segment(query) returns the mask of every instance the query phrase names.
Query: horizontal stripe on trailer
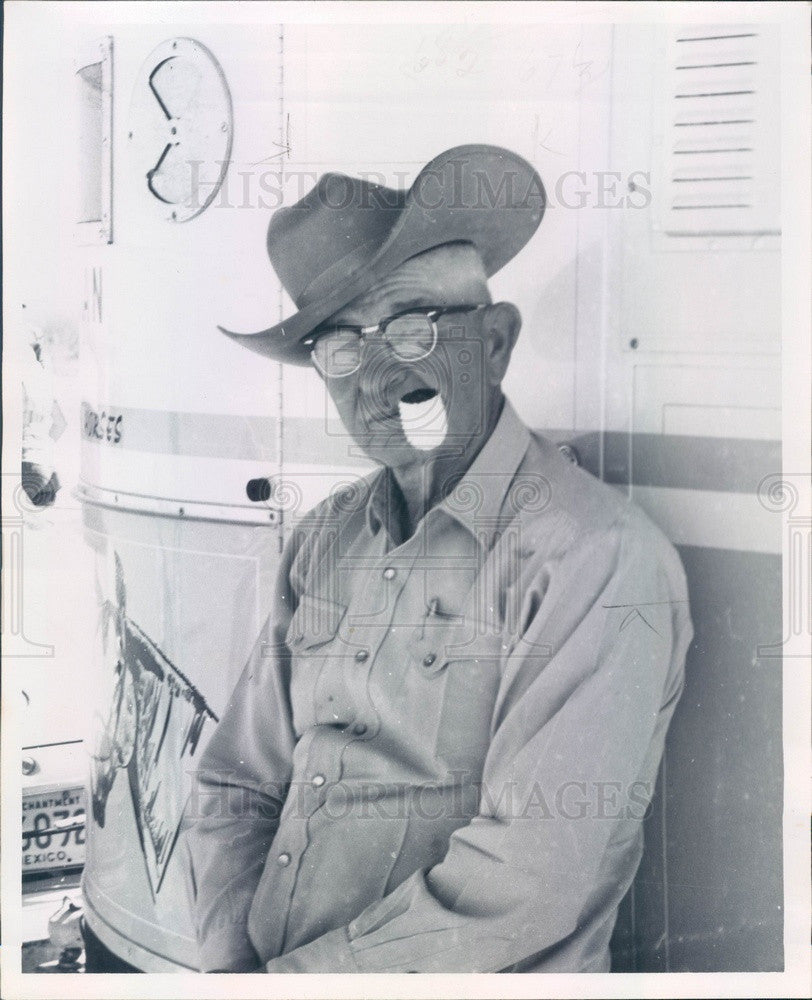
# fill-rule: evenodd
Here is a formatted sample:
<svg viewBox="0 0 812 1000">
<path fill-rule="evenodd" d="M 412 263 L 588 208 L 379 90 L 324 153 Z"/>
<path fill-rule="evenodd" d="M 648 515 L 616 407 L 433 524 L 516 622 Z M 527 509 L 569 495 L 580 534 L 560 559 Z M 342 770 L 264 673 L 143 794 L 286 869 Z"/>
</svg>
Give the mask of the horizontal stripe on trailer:
<svg viewBox="0 0 812 1000">
<path fill-rule="evenodd" d="M 548 428 L 540 432 L 560 443 L 574 445 L 581 465 L 599 477 L 602 467 L 604 480 L 612 484 L 755 494 L 763 477 L 781 472 L 781 445 L 779 441 L 606 431 L 579 432 Z M 278 463 L 278 423 L 275 418 L 111 407 L 94 410 L 83 403 L 83 442 L 97 447 L 193 457 L 256 462 L 266 466 Z M 339 423 L 320 417 L 285 417 L 283 424 L 284 463 L 352 467 L 365 471 L 373 467 Z"/>
</svg>

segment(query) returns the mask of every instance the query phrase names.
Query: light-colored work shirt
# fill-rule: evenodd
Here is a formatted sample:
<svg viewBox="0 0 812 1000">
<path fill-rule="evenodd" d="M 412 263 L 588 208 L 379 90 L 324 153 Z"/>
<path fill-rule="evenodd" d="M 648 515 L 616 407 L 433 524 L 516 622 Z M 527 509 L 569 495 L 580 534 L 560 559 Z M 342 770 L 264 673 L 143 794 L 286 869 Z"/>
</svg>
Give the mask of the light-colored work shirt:
<svg viewBox="0 0 812 1000">
<path fill-rule="evenodd" d="M 653 791 L 667 727 L 682 688 L 685 653 L 692 635 L 683 570 L 672 546 L 633 504 L 563 457 L 552 442 L 528 431 L 507 401 L 495 430 L 455 489 L 425 515 L 412 537 L 401 539 L 387 469 L 324 501 L 298 525 L 286 545 L 274 604 L 249 662 L 203 755 L 188 815 L 195 821 L 187 834 L 202 969 L 227 969 L 254 961 L 269 972 L 403 972 L 606 971 L 617 907 L 633 879 L 642 852 L 642 820 Z"/>
</svg>

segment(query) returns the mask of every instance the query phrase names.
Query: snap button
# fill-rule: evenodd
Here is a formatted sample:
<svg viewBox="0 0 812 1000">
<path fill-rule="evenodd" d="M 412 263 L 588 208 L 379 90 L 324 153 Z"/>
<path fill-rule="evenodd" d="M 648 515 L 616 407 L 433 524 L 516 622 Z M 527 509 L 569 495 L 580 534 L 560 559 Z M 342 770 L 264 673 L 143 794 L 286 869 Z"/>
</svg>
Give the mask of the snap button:
<svg viewBox="0 0 812 1000">
<path fill-rule="evenodd" d="M 365 723 L 360 722 L 353 725 L 353 732 L 357 735 L 362 735 L 366 733 L 368 728 Z"/>
<path fill-rule="evenodd" d="M 312 785 L 315 787 L 320 787 L 324 785 L 326 780 L 325 776 L 321 774 L 315 774 L 311 780 Z"/>
<path fill-rule="evenodd" d="M 356 661 L 361 663 L 367 660 L 369 655 L 368 651 L 361 649 L 356 652 L 355 657 Z"/>
<path fill-rule="evenodd" d="M 566 443 L 558 444 L 558 449 L 562 456 L 574 465 L 578 466 L 581 464 L 579 452 L 573 445 Z"/>
<path fill-rule="evenodd" d="M 282 852 L 278 857 L 277 861 L 280 866 L 285 867 L 289 865 L 291 861 L 291 855 L 286 852 Z"/>
<path fill-rule="evenodd" d="M 386 567 L 383 572 L 383 577 L 387 580 L 391 580 L 395 578 L 396 574 L 396 570 L 392 567 Z"/>
<path fill-rule="evenodd" d="M 436 660 L 436 655 L 433 653 L 429 653 L 424 657 L 423 662 L 424 667 L 431 667 Z"/>
</svg>

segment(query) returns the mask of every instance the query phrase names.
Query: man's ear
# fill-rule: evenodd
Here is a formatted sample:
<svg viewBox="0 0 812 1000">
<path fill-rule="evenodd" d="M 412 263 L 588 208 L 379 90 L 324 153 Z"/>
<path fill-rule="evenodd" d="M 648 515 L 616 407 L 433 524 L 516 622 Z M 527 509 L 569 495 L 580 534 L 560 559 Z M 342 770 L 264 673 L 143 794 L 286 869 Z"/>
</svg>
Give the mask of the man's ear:
<svg viewBox="0 0 812 1000">
<path fill-rule="evenodd" d="M 499 385 L 504 377 L 521 328 L 521 315 L 516 306 L 508 302 L 499 302 L 487 307 L 483 314 L 482 329 L 488 378 L 490 384 Z"/>
</svg>

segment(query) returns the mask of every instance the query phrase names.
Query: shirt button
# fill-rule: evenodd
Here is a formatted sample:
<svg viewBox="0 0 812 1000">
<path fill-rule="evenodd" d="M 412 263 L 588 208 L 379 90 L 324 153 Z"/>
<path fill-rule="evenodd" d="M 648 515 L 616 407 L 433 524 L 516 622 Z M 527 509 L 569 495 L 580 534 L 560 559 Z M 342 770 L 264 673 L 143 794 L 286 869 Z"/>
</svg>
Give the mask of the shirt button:
<svg viewBox="0 0 812 1000">
<path fill-rule="evenodd" d="M 321 774 L 315 774 L 311 780 L 312 785 L 315 787 L 320 787 L 324 785 L 326 780 L 325 776 Z"/>
<path fill-rule="evenodd" d="M 353 725 L 353 732 L 357 735 L 362 735 L 366 733 L 368 728 L 365 723 L 360 722 Z"/>
<path fill-rule="evenodd" d="M 436 654 L 430 653 L 424 657 L 423 662 L 424 667 L 431 667 L 434 663 L 436 659 Z"/>
<path fill-rule="evenodd" d="M 396 569 L 392 567 L 388 567 L 384 569 L 383 574 L 384 579 L 391 580 L 395 578 L 396 574 Z"/>
<path fill-rule="evenodd" d="M 289 865 L 291 861 L 291 856 L 288 852 L 284 852 L 279 855 L 277 860 L 279 865 L 282 867 L 285 867 Z"/>
<path fill-rule="evenodd" d="M 361 649 L 356 652 L 355 657 L 356 661 L 361 663 L 367 660 L 369 655 L 368 651 Z"/>
</svg>

